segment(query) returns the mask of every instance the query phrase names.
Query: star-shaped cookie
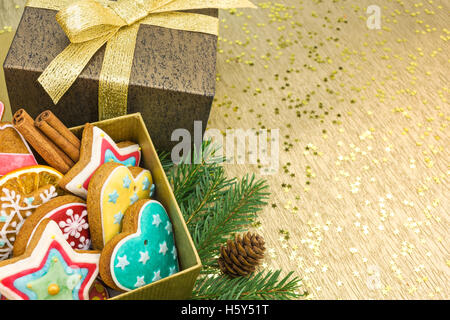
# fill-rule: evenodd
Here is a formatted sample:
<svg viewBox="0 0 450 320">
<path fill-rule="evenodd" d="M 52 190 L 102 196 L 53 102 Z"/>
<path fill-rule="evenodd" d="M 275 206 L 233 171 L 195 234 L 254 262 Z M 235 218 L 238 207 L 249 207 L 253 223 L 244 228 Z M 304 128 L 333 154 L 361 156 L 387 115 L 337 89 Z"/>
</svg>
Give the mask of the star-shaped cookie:
<svg viewBox="0 0 450 320">
<path fill-rule="evenodd" d="M 45 299 L 68 300 L 88 300 L 90 289 L 99 272 L 100 251 L 73 250 L 66 240 L 61 230 L 55 221 L 48 219 L 44 219 L 39 224 L 24 254 L 15 258 L 0 262 L 0 294 L 11 300 L 40 300 Z"/>
<path fill-rule="evenodd" d="M 100 165 L 109 162 L 114 162 L 123 164 L 126 166 L 139 166 L 141 153 L 139 145 L 128 141 L 122 142 L 116 144 L 109 135 L 99 128 L 88 123 L 84 128 L 81 142 L 80 155 L 80 159 L 66 174 L 60 181 L 59 185 L 63 188 L 80 197 L 86 200 L 88 187 L 91 177 Z"/>
</svg>

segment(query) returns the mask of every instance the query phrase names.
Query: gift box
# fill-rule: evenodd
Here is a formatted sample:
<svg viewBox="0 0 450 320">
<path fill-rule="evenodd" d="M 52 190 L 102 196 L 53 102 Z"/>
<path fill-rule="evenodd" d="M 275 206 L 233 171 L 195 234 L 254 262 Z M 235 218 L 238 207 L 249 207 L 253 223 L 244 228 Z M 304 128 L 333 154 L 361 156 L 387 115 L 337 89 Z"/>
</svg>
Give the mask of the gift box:
<svg viewBox="0 0 450 320">
<path fill-rule="evenodd" d="M 201 262 L 174 195 L 170 186 L 142 117 L 140 113 L 133 114 L 93 123 L 93 125 L 97 126 L 103 130 L 115 141 L 132 141 L 138 143 L 141 148 L 142 159 L 140 166 L 150 170 L 153 178 L 153 182 L 156 186 L 154 198 L 160 202 L 165 208 L 170 218 L 173 227 L 178 256 L 180 267 L 180 271 L 172 275 L 137 289 L 114 296 L 110 299 L 147 300 L 151 299 L 164 300 L 188 299 L 191 295 L 196 280 L 202 267 Z M 69 129 L 76 135 L 81 138 L 84 125 Z"/>
<path fill-rule="evenodd" d="M 215 72 L 217 35 L 191 31 L 180 30 L 153 25 L 139 24 L 128 84 L 128 93 L 126 99 L 126 111 L 122 114 L 140 112 L 148 129 L 157 150 L 169 150 L 177 142 L 171 142 L 171 133 L 178 128 L 184 128 L 194 133 L 194 121 L 202 121 L 204 132 L 209 115 L 215 91 Z M 96 52 L 68 90 L 56 104 L 37 80 L 52 60 L 71 43 L 55 17 L 58 10 L 28 6 L 24 10 L 23 15 L 3 66 L 12 113 L 24 106 L 33 118 L 48 108 L 69 127 L 105 119 L 99 110 L 99 80 L 105 53 L 105 44 Z M 188 12 L 215 17 L 218 15 L 218 9 L 199 9 Z M 70 0 L 53 1 L 67 4 L 74 1 Z"/>
</svg>

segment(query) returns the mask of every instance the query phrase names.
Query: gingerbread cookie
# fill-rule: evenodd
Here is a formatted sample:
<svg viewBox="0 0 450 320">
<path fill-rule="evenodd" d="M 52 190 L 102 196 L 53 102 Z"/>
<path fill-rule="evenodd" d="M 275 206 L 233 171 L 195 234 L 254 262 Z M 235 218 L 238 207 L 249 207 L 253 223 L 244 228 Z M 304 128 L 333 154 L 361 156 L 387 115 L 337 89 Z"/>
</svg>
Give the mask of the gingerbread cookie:
<svg viewBox="0 0 450 320">
<path fill-rule="evenodd" d="M 85 126 L 82 137 L 79 160 L 66 174 L 60 182 L 59 185 L 63 188 L 82 198 L 86 199 L 88 187 L 91 177 L 100 165 L 111 161 L 123 164 L 127 166 L 139 166 L 141 154 L 139 145 L 131 142 L 122 142 L 117 144 L 101 129 L 88 123 Z"/>
<path fill-rule="evenodd" d="M 50 167 L 38 165 L 15 170 L 0 178 L 0 260 L 7 259 L 10 255 L 18 232 L 26 219 L 41 205 L 47 202 L 58 195 L 61 191 L 57 186 L 58 181 L 62 178 L 62 174 Z"/>
<path fill-rule="evenodd" d="M 98 274 L 99 268 L 99 252 L 75 250 L 68 244 L 59 226 L 54 220 L 44 219 L 37 227 L 28 247 L 23 255 L 0 262 L 0 293 L 8 299 L 15 300 L 41 300 L 45 299 L 66 300 L 89 300 L 89 291 Z"/>
<path fill-rule="evenodd" d="M 91 244 L 86 203 L 83 199 L 69 195 L 65 195 L 54 198 L 36 209 L 32 215 L 26 219 L 16 238 L 13 249 L 13 256 L 19 256 L 24 252 L 29 242 L 32 237 L 37 225 L 44 219 L 50 219 L 57 222 L 66 239 L 73 249 L 88 250 Z"/>
<path fill-rule="evenodd" d="M 162 204 L 155 200 L 140 200 L 127 210 L 123 222 L 122 232 L 107 242 L 101 254 L 100 261 L 100 276 L 107 285 L 116 290 L 129 291 L 167 277 L 179 271 L 177 252 L 171 222 Z"/>
<path fill-rule="evenodd" d="M 136 167 L 127 167 L 119 163 L 109 162 L 99 167 L 92 177 L 90 184 L 92 184 L 88 191 L 87 202 L 93 248 L 99 250 L 103 248 L 104 244 L 120 232 L 122 219 L 127 209 L 138 200 L 150 198 L 152 182 L 152 176 L 150 171 Z"/>
<path fill-rule="evenodd" d="M 33 166 L 38 164 L 28 144 L 24 138 L 14 127 L 11 123 L 0 123 L 0 177 L 14 170 L 29 166 Z"/>
</svg>

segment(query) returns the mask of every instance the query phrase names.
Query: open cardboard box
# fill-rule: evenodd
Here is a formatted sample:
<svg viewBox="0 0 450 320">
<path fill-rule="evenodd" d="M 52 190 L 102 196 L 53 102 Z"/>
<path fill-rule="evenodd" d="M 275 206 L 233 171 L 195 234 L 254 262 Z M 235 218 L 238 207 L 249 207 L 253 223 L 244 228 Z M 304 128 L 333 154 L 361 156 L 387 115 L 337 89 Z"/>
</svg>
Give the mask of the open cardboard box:
<svg viewBox="0 0 450 320">
<path fill-rule="evenodd" d="M 98 122 L 92 123 L 103 130 L 116 142 L 128 140 L 137 143 L 141 146 L 142 158 L 140 166 L 150 170 L 156 187 L 154 198 L 163 204 L 167 211 L 173 226 L 180 267 L 179 272 L 155 282 L 131 291 L 119 294 L 110 299 L 145 300 L 164 300 L 187 299 L 190 297 L 196 280 L 202 267 L 201 262 L 181 212 L 159 159 L 140 112 L 132 114 Z M 82 133 L 84 126 L 79 126 L 69 129 L 76 135 L 81 138 Z"/>
</svg>

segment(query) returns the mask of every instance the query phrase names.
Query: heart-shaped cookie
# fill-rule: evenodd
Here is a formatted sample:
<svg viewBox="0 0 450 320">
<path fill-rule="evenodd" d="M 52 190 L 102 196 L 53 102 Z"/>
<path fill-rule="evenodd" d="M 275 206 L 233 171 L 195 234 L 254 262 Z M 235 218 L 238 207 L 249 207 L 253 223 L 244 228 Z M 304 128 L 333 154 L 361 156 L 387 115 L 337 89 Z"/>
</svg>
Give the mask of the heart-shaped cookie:
<svg viewBox="0 0 450 320">
<path fill-rule="evenodd" d="M 87 200 L 88 216 L 90 227 L 92 244 L 94 249 L 101 250 L 107 242 L 121 231 L 122 219 L 127 209 L 138 200 L 150 198 L 153 183 L 150 171 L 137 167 L 127 167 L 121 164 L 113 162 L 108 162 L 99 167 L 92 177 L 88 191 Z"/>
<path fill-rule="evenodd" d="M 179 271 L 179 266 L 172 225 L 165 209 L 162 204 L 155 200 L 140 200 L 128 209 L 124 219 L 122 232 L 114 237 L 107 243 L 102 251 L 100 259 L 100 276 L 107 285 L 117 290 L 129 291 L 167 277 Z"/>
</svg>

